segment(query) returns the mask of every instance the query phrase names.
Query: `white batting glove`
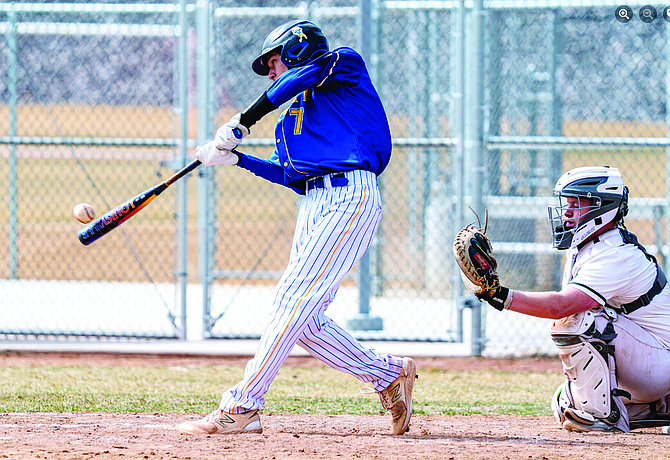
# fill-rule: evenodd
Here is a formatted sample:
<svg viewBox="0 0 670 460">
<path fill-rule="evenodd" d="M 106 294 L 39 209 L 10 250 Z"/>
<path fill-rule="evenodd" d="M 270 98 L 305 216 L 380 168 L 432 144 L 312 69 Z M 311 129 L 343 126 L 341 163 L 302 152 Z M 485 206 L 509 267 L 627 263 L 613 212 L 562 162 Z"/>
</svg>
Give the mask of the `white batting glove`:
<svg viewBox="0 0 670 460">
<path fill-rule="evenodd" d="M 249 134 L 249 130 L 240 123 L 241 112 L 239 113 L 233 116 L 229 122 L 221 126 L 217 131 L 215 139 L 216 147 L 223 150 L 227 150 L 231 151 L 241 143 L 243 138 Z"/>
<path fill-rule="evenodd" d="M 220 164 L 231 165 L 236 165 L 240 158 L 234 153 L 229 150 L 223 150 L 216 148 L 215 141 L 211 141 L 202 146 L 197 146 L 195 156 L 203 165 L 208 166 Z"/>
</svg>

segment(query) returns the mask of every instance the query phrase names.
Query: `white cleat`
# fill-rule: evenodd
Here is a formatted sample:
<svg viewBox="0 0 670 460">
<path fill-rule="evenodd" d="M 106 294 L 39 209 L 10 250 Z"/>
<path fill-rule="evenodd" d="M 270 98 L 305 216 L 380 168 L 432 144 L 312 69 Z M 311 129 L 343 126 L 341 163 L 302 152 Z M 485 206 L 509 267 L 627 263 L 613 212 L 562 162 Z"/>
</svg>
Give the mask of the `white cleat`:
<svg viewBox="0 0 670 460">
<path fill-rule="evenodd" d="M 228 414 L 218 409 L 213 412 L 202 419 L 197 421 L 185 422 L 179 425 L 179 429 L 182 434 L 224 434 L 247 433 L 262 433 L 262 428 L 258 411 L 250 411 L 238 414 Z"/>
</svg>

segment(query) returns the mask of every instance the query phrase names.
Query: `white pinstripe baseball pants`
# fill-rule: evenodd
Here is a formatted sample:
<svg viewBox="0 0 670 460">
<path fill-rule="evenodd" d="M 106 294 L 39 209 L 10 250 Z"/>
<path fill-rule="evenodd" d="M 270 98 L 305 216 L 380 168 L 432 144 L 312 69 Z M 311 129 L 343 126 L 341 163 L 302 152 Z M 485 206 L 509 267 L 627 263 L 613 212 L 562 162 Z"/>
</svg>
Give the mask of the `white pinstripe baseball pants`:
<svg viewBox="0 0 670 460">
<path fill-rule="evenodd" d="M 302 202 L 297 221 L 289 264 L 275 291 L 274 310 L 261 337 L 255 357 L 248 362 L 242 381 L 224 393 L 219 407 L 225 412 L 238 413 L 263 407 L 265 395 L 283 363 L 296 343 L 317 359 L 336 369 L 350 374 L 362 381 L 369 382 L 376 391 L 384 390 L 401 373 L 402 358 L 377 354 L 374 350 L 365 348 L 346 331 L 324 314 L 335 295 L 343 278 L 370 245 L 381 218 L 381 204 L 376 174 L 366 171 L 357 170 L 345 173 L 349 184 L 341 187 L 332 187 L 328 176 L 324 176 L 324 187 L 308 190 Z"/>
</svg>

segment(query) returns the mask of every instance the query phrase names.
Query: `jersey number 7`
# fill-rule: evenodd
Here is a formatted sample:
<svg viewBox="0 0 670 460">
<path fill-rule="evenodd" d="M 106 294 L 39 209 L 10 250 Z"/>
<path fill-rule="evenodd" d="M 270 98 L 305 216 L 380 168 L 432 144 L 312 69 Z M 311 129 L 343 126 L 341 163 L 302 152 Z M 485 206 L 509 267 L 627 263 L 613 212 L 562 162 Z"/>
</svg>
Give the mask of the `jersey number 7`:
<svg viewBox="0 0 670 460">
<path fill-rule="evenodd" d="M 296 120 L 294 130 L 294 134 L 297 135 L 301 134 L 303 117 L 303 107 L 299 107 L 301 108 L 294 108 L 289 110 L 289 114 L 293 116 L 296 116 Z"/>
</svg>

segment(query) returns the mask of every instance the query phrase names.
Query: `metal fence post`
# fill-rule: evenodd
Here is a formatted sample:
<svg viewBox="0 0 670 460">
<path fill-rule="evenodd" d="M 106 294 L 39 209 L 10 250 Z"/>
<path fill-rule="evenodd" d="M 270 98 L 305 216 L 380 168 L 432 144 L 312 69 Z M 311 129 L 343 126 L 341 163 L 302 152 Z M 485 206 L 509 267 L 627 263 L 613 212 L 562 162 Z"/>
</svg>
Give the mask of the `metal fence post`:
<svg viewBox="0 0 670 460">
<path fill-rule="evenodd" d="M 450 110 L 450 136 L 456 139 L 456 143 L 453 153 L 452 165 L 451 186 L 454 208 L 453 218 L 455 228 L 461 228 L 464 224 L 465 190 L 464 146 L 465 140 L 464 126 L 465 102 L 464 93 L 465 65 L 465 42 L 464 38 L 465 20 L 465 11 L 464 0 L 460 0 L 452 17 L 451 36 L 450 42 L 451 46 L 450 52 L 454 59 L 454 65 L 450 67 L 450 97 L 451 101 Z M 458 339 L 463 340 L 463 310 L 462 305 L 465 300 L 463 284 L 460 279 L 460 272 L 456 267 L 452 272 L 451 284 L 455 287 L 452 298 L 458 307 L 457 328 Z"/>
<path fill-rule="evenodd" d="M 353 330 L 383 330 L 383 322 L 381 317 L 370 316 L 371 279 L 370 264 L 371 259 L 370 254 L 373 250 L 372 246 L 363 254 L 358 262 L 359 311 L 358 315 L 350 319 L 347 323 L 348 327 Z M 373 56 L 376 52 L 376 24 L 373 24 L 372 13 L 374 6 L 375 0 L 360 0 L 359 4 L 360 10 L 359 22 L 360 46 L 361 54 L 367 64 L 373 81 L 375 81 L 376 71 L 376 62 Z"/>
<path fill-rule="evenodd" d="M 198 176 L 198 237 L 199 241 L 198 258 L 199 278 L 202 288 L 202 297 L 201 338 L 208 338 L 210 326 L 210 310 L 212 271 L 212 208 L 213 196 L 211 192 L 212 186 L 212 174 L 209 168 L 200 168 Z M 196 22 L 197 26 L 197 103 L 198 119 L 197 140 L 198 144 L 204 143 L 210 134 L 211 100 L 211 70 L 210 57 L 211 25 L 210 0 L 199 0 L 198 5 Z"/>
<path fill-rule="evenodd" d="M 471 30 L 472 34 L 472 49 L 468 54 L 471 58 L 471 65 L 467 66 L 471 74 L 467 79 L 469 83 L 469 102 L 467 106 L 468 113 L 465 119 L 470 121 L 471 126 L 466 130 L 467 140 L 467 150 L 471 172 L 472 207 L 481 217 L 484 213 L 483 193 L 484 181 L 483 173 L 484 169 L 484 157 L 483 150 L 486 148 L 484 144 L 484 88 L 483 84 L 484 66 L 484 55 L 483 51 L 484 41 L 484 30 L 483 25 L 484 13 L 482 0 L 475 0 L 472 12 Z M 483 349 L 483 340 L 482 313 L 481 308 L 472 308 L 472 355 L 481 356 Z"/>
<path fill-rule="evenodd" d="M 549 131 L 548 136 L 562 136 L 562 128 L 561 94 L 559 86 L 558 75 L 560 63 L 560 50 L 562 49 L 561 38 L 561 21 L 560 10 L 554 10 L 549 20 L 548 49 L 551 54 L 548 61 L 549 67 L 549 72 L 551 96 L 551 106 L 549 112 Z M 561 175 L 563 151 L 559 149 L 548 151 L 551 156 L 550 163 L 550 180 L 555 181 Z M 557 250 L 554 259 L 553 283 L 556 289 L 560 287 L 562 276 L 561 263 L 563 255 Z"/>
<path fill-rule="evenodd" d="M 17 279 L 17 226 L 18 222 L 17 215 L 17 175 L 16 142 L 12 141 L 10 145 L 9 168 L 9 273 L 10 279 Z M 17 47 L 16 24 L 16 14 L 14 10 L 14 3 L 12 2 L 8 15 L 10 26 L 9 25 L 8 44 L 9 49 L 8 56 L 8 84 L 10 119 L 10 137 L 14 140 L 17 134 L 16 128 L 17 108 Z"/>
<path fill-rule="evenodd" d="M 187 161 L 188 135 L 188 62 L 187 35 L 188 31 L 187 0 L 180 0 L 179 24 L 180 28 L 179 45 L 179 81 L 178 85 L 179 101 L 178 111 L 180 116 L 179 134 L 180 162 L 181 167 L 185 166 Z M 180 181 L 178 191 L 179 202 L 178 221 L 179 230 L 178 235 L 178 276 L 179 291 L 180 317 L 178 336 L 182 339 L 186 339 L 187 321 L 187 296 L 188 242 L 187 181 Z"/>
</svg>

